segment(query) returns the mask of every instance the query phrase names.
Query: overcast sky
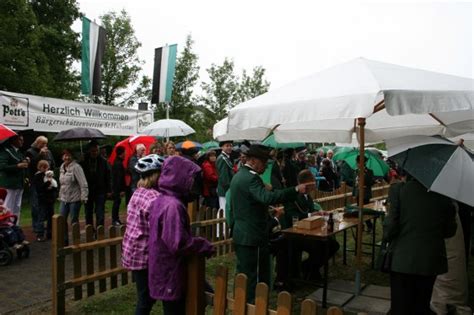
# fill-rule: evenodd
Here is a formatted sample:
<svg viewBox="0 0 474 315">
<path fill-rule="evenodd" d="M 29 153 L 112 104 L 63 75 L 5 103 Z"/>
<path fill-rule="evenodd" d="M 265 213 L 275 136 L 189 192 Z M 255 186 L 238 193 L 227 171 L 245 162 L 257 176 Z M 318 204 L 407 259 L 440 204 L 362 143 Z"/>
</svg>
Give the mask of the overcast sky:
<svg viewBox="0 0 474 315">
<path fill-rule="evenodd" d="M 207 78 L 205 69 L 213 63 L 221 64 L 226 56 L 233 59 L 240 74 L 242 68 L 250 70 L 255 66 L 260 65 L 267 69 L 267 78 L 275 88 L 291 81 L 336 64 L 360 57 L 467 77 L 473 77 L 474 72 L 473 57 L 473 2 L 458 2 L 382 3 L 378 2 L 348 3 L 318 3 L 314 1 L 264 1 L 250 0 L 228 1 L 192 0 L 188 1 L 124 0 L 79 0 L 80 10 L 90 19 L 99 21 L 99 16 L 107 12 L 125 9 L 130 15 L 138 39 L 142 44 L 138 54 L 145 62 L 144 73 L 152 78 L 154 48 L 177 42 L 179 55 L 187 34 L 191 33 L 195 42 L 194 51 L 198 54 L 202 80 Z M 80 32 L 80 24 L 76 22 L 75 29 Z"/>
</svg>

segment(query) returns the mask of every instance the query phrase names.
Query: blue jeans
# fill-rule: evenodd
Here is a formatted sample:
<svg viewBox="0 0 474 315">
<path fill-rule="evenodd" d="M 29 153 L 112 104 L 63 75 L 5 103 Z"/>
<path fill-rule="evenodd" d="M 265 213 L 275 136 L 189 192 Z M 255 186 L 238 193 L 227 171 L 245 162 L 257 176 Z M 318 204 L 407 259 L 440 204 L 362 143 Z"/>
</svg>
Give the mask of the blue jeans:
<svg viewBox="0 0 474 315">
<path fill-rule="evenodd" d="M 104 226 L 104 221 L 105 203 L 106 197 L 105 193 L 103 194 L 98 194 L 94 196 L 89 196 L 89 198 L 85 206 L 85 212 L 86 224 L 89 225 L 93 225 L 93 219 L 94 207 L 95 205 L 96 221 L 96 227 L 100 226 Z"/>
<path fill-rule="evenodd" d="M 156 301 L 150 297 L 148 286 L 148 268 L 143 270 L 132 270 L 132 276 L 135 280 L 137 293 L 137 305 L 135 311 L 135 315 L 150 314 L 152 308 Z"/>
<path fill-rule="evenodd" d="M 67 222 L 68 218 L 70 212 L 71 214 L 71 224 L 80 222 L 79 221 L 79 213 L 81 205 L 81 201 L 73 202 L 67 202 L 61 201 L 60 208 L 60 213 L 65 219 L 65 237 L 64 239 L 67 245 L 68 241 L 68 224 Z"/>
</svg>

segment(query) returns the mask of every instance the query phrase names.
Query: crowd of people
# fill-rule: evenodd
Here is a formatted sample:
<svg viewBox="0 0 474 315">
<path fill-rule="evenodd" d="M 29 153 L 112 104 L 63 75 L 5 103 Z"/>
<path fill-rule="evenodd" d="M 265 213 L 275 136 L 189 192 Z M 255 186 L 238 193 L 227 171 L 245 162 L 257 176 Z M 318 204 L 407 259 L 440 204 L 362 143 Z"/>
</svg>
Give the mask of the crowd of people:
<svg viewBox="0 0 474 315">
<path fill-rule="evenodd" d="M 313 190 L 334 191 L 344 182 L 353 187 L 353 196 L 358 197 L 359 170 L 347 170 L 347 165 L 333 160 L 334 151 L 309 152 L 306 148 L 278 150 L 244 142 L 237 146 L 231 141 L 220 142 L 218 147 L 200 153 L 198 147 L 177 149 L 172 140 L 164 143 L 157 142 L 148 147 L 140 143 L 136 144 L 132 155 L 127 157 L 125 148 L 121 146 L 114 147 L 115 158 L 111 162 L 106 151 L 93 141 L 87 145 L 86 153 L 77 160 L 69 149 L 62 152 L 57 181 L 54 175 L 56 164 L 45 137 L 40 135 L 26 152 L 22 152 L 23 140 L 21 135 L 11 138 L 0 147 L 0 187 L 7 189 L 3 207 L 10 210 L 17 219 L 16 224 L 20 226 L 20 213 L 23 190 L 26 185 L 29 191 L 33 230 L 39 243 L 51 238 L 51 222 L 56 200 L 60 201 L 60 213 L 72 223 L 79 222 L 81 209 L 84 204 L 85 222 L 95 227 L 106 224 L 105 200 L 112 199 L 111 219 L 112 225 L 122 225 L 119 210 L 124 198 L 127 206 L 126 231 L 123 242 L 122 265 L 131 271 L 136 282 L 137 296 L 136 314 L 149 314 L 156 300 L 162 300 L 165 314 L 184 314 L 186 274 L 186 256 L 194 253 L 210 256 L 216 251 L 208 240 L 193 235 L 186 209 L 187 202 L 198 200 L 202 205 L 220 210 L 232 235 L 236 258 L 236 271 L 247 275 L 247 302 L 254 303 L 256 282 L 272 283 L 271 256 L 276 257 L 276 277 L 272 286 L 278 290 L 293 290 L 292 278 L 298 277 L 314 281 L 321 280 L 320 269 L 340 248 L 335 238 L 331 238 L 327 244 L 317 241 L 291 241 L 282 236 L 281 229 L 291 228 L 295 217 L 301 220 L 320 210 L 320 206 L 311 198 Z M 455 219 L 463 216 L 464 240 L 469 245 L 470 236 L 466 226 L 466 220 L 470 222 L 470 209 L 438 194 L 428 191 L 417 181 L 403 172 L 396 164 L 390 162 L 390 171 L 385 178 L 376 178 L 370 168 L 364 167 L 364 205 L 372 199 L 371 188 L 376 182 L 384 180 L 393 184 L 388 199 L 390 210 L 384 222 L 384 241 L 390 244 L 393 255 L 390 275 L 392 290 L 392 314 L 428 314 L 433 288 L 442 309 L 443 284 L 436 286 L 437 276 L 456 269 L 448 262 L 445 238 L 454 237 L 457 230 Z M 66 227 L 64 239 L 67 246 L 69 233 Z M 368 231 L 373 227 L 367 223 Z"/>
</svg>

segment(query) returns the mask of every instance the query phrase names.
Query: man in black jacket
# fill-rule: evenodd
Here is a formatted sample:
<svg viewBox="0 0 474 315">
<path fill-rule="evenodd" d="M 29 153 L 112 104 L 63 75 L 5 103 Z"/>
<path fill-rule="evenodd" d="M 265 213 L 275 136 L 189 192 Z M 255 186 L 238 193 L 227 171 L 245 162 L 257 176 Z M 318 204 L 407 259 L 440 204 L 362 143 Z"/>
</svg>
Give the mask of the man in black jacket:
<svg viewBox="0 0 474 315">
<path fill-rule="evenodd" d="M 119 209 L 121 202 L 122 197 L 125 195 L 126 188 L 125 177 L 125 173 L 126 171 L 123 163 L 125 156 L 125 149 L 120 146 L 116 148 L 116 157 L 112 169 L 112 188 L 113 196 L 112 219 L 113 225 L 122 225 L 122 224 L 119 218 Z"/>
<path fill-rule="evenodd" d="M 89 149 L 84 158 L 84 160 L 81 164 L 89 187 L 89 193 L 87 202 L 85 206 L 85 210 L 86 224 L 90 224 L 93 225 L 93 214 L 95 209 L 96 217 L 96 226 L 104 226 L 104 217 L 106 196 L 111 194 L 111 177 L 110 168 L 107 162 L 103 157 L 99 155 L 99 145 L 95 142 L 91 142 L 89 145 Z"/>
</svg>

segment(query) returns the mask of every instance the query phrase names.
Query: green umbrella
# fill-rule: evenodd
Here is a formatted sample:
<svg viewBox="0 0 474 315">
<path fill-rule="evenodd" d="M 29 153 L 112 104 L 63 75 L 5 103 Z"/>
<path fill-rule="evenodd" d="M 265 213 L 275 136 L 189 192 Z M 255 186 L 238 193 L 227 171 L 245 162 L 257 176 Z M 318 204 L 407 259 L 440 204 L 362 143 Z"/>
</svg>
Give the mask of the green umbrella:
<svg viewBox="0 0 474 315">
<path fill-rule="evenodd" d="M 305 147 L 305 143 L 298 142 L 290 143 L 280 143 L 276 141 L 274 136 L 273 134 L 269 136 L 262 142 L 262 145 L 273 148 L 281 149 L 296 148 L 301 147 Z"/>
<path fill-rule="evenodd" d="M 219 143 L 216 141 L 209 141 L 204 143 L 203 142 L 202 147 L 203 151 L 206 151 L 212 149 L 219 149 Z"/>
<path fill-rule="evenodd" d="M 389 171 L 389 167 L 386 162 L 382 160 L 378 154 L 375 154 L 368 150 L 365 150 L 366 165 L 368 169 L 371 169 L 376 177 L 382 177 L 386 175 Z M 334 161 L 343 160 L 353 169 L 356 170 L 358 166 L 357 161 L 356 163 L 356 158 L 359 154 L 359 150 L 353 147 L 351 150 L 339 152 L 336 153 L 333 158 Z"/>
</svg>

